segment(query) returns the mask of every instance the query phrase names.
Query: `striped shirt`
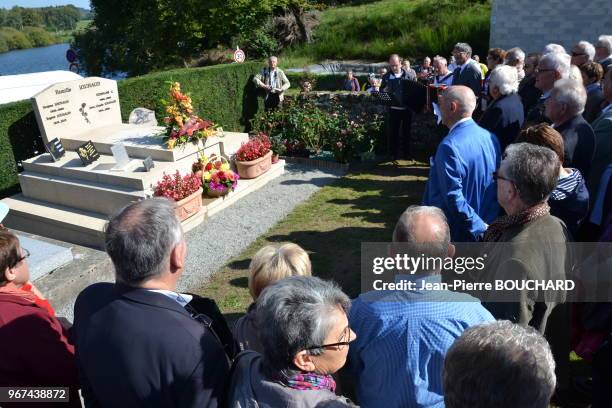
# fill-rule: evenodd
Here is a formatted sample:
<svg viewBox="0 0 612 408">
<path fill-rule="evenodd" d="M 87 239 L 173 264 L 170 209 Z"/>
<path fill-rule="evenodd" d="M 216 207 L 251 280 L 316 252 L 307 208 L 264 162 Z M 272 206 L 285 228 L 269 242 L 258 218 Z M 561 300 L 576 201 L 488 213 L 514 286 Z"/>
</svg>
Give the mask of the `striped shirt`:
<svg viewBox="0 0 612 408">
<path fill-rule="evenodd" d="M 557 201 L 565 199 L 575 191 L 579 184 L 583 182 L 582 176 L 579 170 L 575 169 L 569 169 L 573 171 L 571 174 L 563 178 L 559 179 L 555 188 L 551 194 L 550 198 Z"/>
</svg>

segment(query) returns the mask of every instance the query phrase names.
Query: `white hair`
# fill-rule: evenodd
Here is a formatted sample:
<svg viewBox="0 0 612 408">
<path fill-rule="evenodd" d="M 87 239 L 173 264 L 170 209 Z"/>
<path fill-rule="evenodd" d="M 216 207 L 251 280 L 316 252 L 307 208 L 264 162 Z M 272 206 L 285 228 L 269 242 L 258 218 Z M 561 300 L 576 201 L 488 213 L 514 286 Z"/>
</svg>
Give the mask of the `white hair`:
<svg viewBox="0 0 612 408">
<path fill-rule="evenodd" d="M 499 91 L 502 95 L 508 95 L 517 92 L 519 84 L 518 81 L 518 73 L 516 68 L 506 65 L 499 65 L 494 69 L 490 75 L 489 82 L 489 88 L 497 87 Z"/>
<path fill-rule="evenodd" d="M 519 63 L 520 62 L 524 62 L 525 60 L 525 53 L 522 49 L 518 47 L 514 47 L 507 51 L 506 58 L 505 57 L 507 64 L 511 64 L 515 65 Z"/>
<path fill-rule="evenodd" d="M 586 90 L 582 84 L 569 78 L 556 81 L 550 97 L 554 99 L 556 102 L 565 104 L 573 115 L 578 115 L 583 113 L 587 97 Z"/>
<path fill-rule="evenodd" d="M 570 73 L 570 66 L 571 58 L 569 55 L 562 53 L 556 53 L 552 52 L 546 54 L 540 59 L 539 66 L 543 64 L 556 71 L 560 74 L 561 78 L 568 78 Z"/>
<path fill-rule="evenodd" d="M 602 35 L 600 36 L 599 36 L 597 45 L 601 47 L 605 47 L 608 51 L 608 55 L 612 54 L 612 35 Z"/>
<path fill-rule="evenodd" d="M 568 78 L 579 83 L 580 85 L 584 85 L 584 83 L 581 71 L 579 67 L 575 65 L 571 65 L 570 67 L 570 71 L 569 76 Z"/>
<path fill-rule="evenodd" d="M 550 43 L 545 46 L 542 52 L 543 56 L 544 54 L 553 53 L 557 53 L 566 54 L 566 50 L 565 49 L 562 45 L 554 43 Z"/>
<path fill-rule="evenodd" d="M 595 54 L 595 49 L 594 45 L 587 41 L 581 41 L 576 44 L 576 47 L 579 47 L 587 56 L 589 61 L 593 61 Z"/>
<path fill-rule="evenodd" d="M 435 62 L 437 61 L 442 64 L 446 66 L 448 65 L 446 58 L 442 56 L 436 56 L 433 58 L 433 62 Z"/>
</svg>

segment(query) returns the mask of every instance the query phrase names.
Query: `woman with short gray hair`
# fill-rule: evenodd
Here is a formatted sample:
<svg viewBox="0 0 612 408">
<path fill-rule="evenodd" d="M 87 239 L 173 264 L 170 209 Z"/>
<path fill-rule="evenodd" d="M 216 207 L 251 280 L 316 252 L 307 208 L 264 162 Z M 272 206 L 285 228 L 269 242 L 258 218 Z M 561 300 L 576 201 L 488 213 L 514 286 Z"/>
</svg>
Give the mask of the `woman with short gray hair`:
<svg viewBox="0 0 612 408">
<path fill-rule="evenodd" d="M 481 117 L 479 124 L 497 136 L 502 151 L 511 143 L 515 140 L 519 133 L 524 121 L 524 108 L 520 97 L 517 92 L 519 87 L 518 74 L 516 68 L 505 65 L 498 65 L 491 73 L 489 77 L 489 86 L 488 88 L 492 101 Z"/>
<path fill-rule="evenodd" d="M 301 408 L 331 406 L 338 407 L 355 407 L 349 400 L 334 393 L 336 385 L 332 375 L 345 365 L 349 344 L 357 337 L 348 324 L 347 314 L 350 308 L 350 300 L 336 284 L 314 277 L 294 276 L 279 281 L 267 287 L 257 300 L 257 318 L 260 329 L 259 338 L 263 347 L 263 355 L 252 351 L 245 351 L 239 355 L 234 363 L 228 399 L 230 408 L 262 407 L 290 407 Z"/>
</svg>

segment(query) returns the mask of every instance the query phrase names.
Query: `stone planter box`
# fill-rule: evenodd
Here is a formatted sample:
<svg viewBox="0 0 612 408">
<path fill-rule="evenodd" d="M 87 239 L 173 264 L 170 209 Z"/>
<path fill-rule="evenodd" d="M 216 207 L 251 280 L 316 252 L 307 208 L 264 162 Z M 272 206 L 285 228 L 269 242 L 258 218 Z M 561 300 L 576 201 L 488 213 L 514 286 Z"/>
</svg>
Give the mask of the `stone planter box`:
<svg viewBox="0 0 612 408">
<path fill-rule="evenodd" d="M 202 207 L 202 197 L 203 189 L 201 188 L 189 196 L 177 202 L 176 203 L 176 214 L 181 222 L 198 213 Z"/>
<path fill-rule="evenodd" d="M 240 161 L 236 160 L 235 162 L 239 176 L 244 179 L 252 179 L 257 177 L 263 174 L 268 171 L 271 167 L 272 163 L 272 153 L 270 150 L 266 155 L 258 159 L 250 161 Z"/>
</svg>

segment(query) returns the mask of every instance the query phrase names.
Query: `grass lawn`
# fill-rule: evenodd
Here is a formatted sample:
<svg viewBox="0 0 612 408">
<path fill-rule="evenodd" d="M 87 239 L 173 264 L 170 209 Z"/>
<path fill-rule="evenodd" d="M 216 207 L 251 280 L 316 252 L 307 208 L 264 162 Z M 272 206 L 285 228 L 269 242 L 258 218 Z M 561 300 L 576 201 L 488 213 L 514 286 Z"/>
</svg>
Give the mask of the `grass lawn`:
<svg viewBox="0 0 612 408">
<path fill-rule="evenodd" d="M 312 44 L 302 45 L 287 51 L 283 57 L 298 61 L 302 59 L 319 61 L 326 59 L 359 59 L 383 61 L 392 53 L 398 53 L 403 56 L 417 58 L 439 54 L 447 56 L 456 42 L 463 41 L 469 42 L 478 54 L 486 53 L 488 47 L 490 24 L 490 0 L 381 0 L 354 6 L 333 7 L 323 11 L 320 25 L 315 29 L 314 36 L 315 40 Z"/>
<path fill-rule="evenodd" d="M 300 205 L 283 220 L 249 246 L 245 251 L 212 276 L 209 282 L 200 290 L 199 294 L 215 299 L 230 322 L 237 319 L 251 302 L 247 287 L 248 265 L 253 254 L 265 244 L 280 242 L 294 242 L 309 252 L 313 266 L 313 272 L 316 276 L 335 279 L 352 298 L 358 295 L 360 288 L 360 242 L 377 241 L 389 241 L 396 221 L 407 206 L 420 203 L 429 169 L 423 161 L 400 161 L 398 165 L 387 163 L 357 167 L 344 177 L 316 192 L 311 198 Z"/>
</svg>

